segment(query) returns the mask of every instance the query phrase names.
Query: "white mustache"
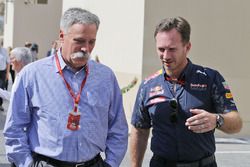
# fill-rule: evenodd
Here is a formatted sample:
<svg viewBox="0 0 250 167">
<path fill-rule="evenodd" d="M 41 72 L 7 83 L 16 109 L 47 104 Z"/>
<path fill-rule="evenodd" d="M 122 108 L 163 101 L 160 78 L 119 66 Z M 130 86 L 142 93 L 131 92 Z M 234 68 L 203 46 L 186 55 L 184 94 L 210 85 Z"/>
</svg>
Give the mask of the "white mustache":
<svg viewBox="0 0 250 167">
<path fill-rule="evenodd" d="M 79 51 L 80 52 L 73 53 L 71 56 L 72 59 L 83 58 L 89 59 L 87 58 L 89 58 L 89 54 L 87 52 Z"/>
</svg>

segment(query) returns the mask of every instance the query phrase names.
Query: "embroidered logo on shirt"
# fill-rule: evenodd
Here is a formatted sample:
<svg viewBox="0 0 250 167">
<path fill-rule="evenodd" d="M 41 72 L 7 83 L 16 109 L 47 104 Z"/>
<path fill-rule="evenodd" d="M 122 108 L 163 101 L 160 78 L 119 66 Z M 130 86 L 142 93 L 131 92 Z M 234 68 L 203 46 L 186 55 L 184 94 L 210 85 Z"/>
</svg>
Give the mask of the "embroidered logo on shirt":
<svg viewBox="0 0 250 167">
<path fill-rule="evenodd" d="M 226 93 L 225 96 L 227 99 L 233 98 L 232 94 L 230 93 Z"/>
<path fill-rule="evenodd" d="M 145 84 L 150 80 L 154 78 L 163 73 L 162 69 L 160 70 L 159 70 L 155 73 L 144 80 L 144 84 Z"/>
<path fill-rule="evenodd" d="M 196 73 L 199 73 L 204 75 L 207 76 L 207 74 L 206 73 L 201 71 L 202 70 L 197 70 Z"/>
<path fill-rule="evenodd" d="M 195 84 L 191 83 L 190 86 L 191 89 L 193 90 L 197 90 L 202 91 L 207 90 L 207 84 Z"/>
<path fill-rule="evenodd" d="M 222 82 L 223 85 L 226 90 L 230 90 L 230 89 L 227 83 L 226 82 Z"/>
<path fill-rule="evenodd" d="M 152 99 L 149 101 L 149 105 L 150 105 L 162 102 L 166 101 L 167 99 L 168 98 L 162 96 L 160 97 L 159 97 Z"/>
<path fill-rule="evenodd" d="M 160 85 L 161 86 L 157 86 L 155 87 L 150 89 L 149 96 L 150 97 L 157 96 L 155 95 L 160 95 L 164 94 L 164 90 L 162 86 Z"/>
</svg>

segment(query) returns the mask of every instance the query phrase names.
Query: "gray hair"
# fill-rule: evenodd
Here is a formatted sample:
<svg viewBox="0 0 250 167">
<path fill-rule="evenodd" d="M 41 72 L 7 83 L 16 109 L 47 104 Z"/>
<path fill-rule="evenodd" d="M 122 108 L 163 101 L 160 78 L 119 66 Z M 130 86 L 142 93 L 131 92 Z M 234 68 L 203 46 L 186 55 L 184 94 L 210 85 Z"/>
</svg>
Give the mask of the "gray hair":
<svg viewBox="0 0 250 167">
<path fill-rule="evenodd" d="M 32 55 L 29 48 L 25 47 L 17 47 L 15 48 L 11 51 L 11 55 L 15 57 L 16 61 L 22 62 L 23 66 L 24 66 L 32 62 Z"/>
<path fill-rule="evenodd" d="M 60 28 L 65 32 L 63 33 L 67 33 L 69 28 L 73 25 L 76 24 L 95 24 L 97 29 L 98 30 L 100 22 L 99 17 L 94 14 L 84 9 L 80 8 L 70 8 L 64 12 L 64 14 L 61 19 L 60 24 Z"/>
<path fill-rule="evenodd" d="M 154 38 L 160 32 L 169 31 L 173 29 L 175 29 L 180 33 L 182 40 L 183 43 L 188 43 L 190 41 L 190 37 L 191 29 L 190 25 L 184 18 L 180 17 L 175 17 L 173 18 L 166 18 L 160 21 L 160 22 L 156 27 L 154 34 Z"/>
</svg>

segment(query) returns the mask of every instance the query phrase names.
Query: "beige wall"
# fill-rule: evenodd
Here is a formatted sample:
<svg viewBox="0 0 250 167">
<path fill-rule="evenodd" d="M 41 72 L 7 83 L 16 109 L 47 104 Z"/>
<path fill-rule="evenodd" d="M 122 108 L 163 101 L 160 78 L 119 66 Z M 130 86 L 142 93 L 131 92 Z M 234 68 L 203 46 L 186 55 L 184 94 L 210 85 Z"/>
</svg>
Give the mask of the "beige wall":
<svg viewBox="0 0 250 167">
<path fill-rule="evenodd" d="M 250 1 L 244 0 L 211 0 L 207 1 L 203 0 L 198 1 L 194 0 L 185 1 L 181 0 L 146 0 L 145 7 L 145 25 L 144 34 L 145 38 L 144 43 L 143 68 L 143 76 L 146 76 L 160 67 L 155 51 L 153 34 L 156 23 L 162 18 L 176 16 L 181 16 L 185 18 L 190 22 L 192 30 L 191 35 L 192 48 L 189 57 L 195 63 L 214 68 L 221 72 L 230 86 L 239 110 L 243 118 L 244 122 L 243 130 L 239 135 L 250 135 L 250 117 L 248 113 L 248 101 L 250 92 L 249 88 L 250 82 L 250 69 L 249 65 L 250 59 L 250 52 L 249 48 L 250 40 L 250 23 L 249 19 L 250 13 L 248 6 L 250 6 Z M 217 135 L 225 135 L 220 133 Z"/>
<path fill-rule="evenodd" d="M 39 47 L 39 54 L 38 54 L 40 58 L 46 56 L 46 54 L 51 45 L 52 40 L 58 39 L 59 27 L 59 20 L 61 16 L 62 6 L 62 0 L 49 0 L 47 5 L 37 4 L 25 4 L 23 0 L 16 0 L 13 2 L 8 2 L 6 6 L 7 8 L 6 12 L 7 21 L 5 25 L 4 40 L 4 46 L 11 46 L 15 47 L 19 46 L 23 46 L 26 41 L 38 43 Z"/>
<path fill-rule="evenodd" d="M 144 0 L 128 0 L 124 1 L 118 0 L 107 0 L 103 1 L 97 0 L 64 0 L 63 7 L 63 12 L 70 7 L 74 7 L 78 6 L 87 9 L 96 14 L 97 14 L 101 21 L 100 28 L 98 32 L 96 47 L 95 48 L 92 55 L 93 59 L 97 54 L 102 62 L 107 65 L 119 72 L 122 72 L 134 74 L 141 74 L 142 64 L 141 65 L 142 59 L 143 30 L 144 12 Z"/>
</svg>

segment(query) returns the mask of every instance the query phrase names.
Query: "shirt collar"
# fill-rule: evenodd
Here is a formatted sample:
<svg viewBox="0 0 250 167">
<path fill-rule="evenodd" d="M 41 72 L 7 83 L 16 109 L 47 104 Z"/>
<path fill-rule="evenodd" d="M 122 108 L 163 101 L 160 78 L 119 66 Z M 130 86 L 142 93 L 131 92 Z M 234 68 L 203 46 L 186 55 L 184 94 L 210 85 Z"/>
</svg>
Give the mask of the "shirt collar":
<svg viewBox="0 0 250 167">
<path fill-rule="evenodd" d="M 61 49 L 62 48 L 58 49 L 57 53 L 59 62 L 60 64 L 61 69 L 63 70 L 67 65 L 64 61 L 62 57 Z M 56 63 L 56 59 L 54 62 L 55 62 L 56 72 L 59 72 L 59 68 L 58 70 Z"/>
<path fill-rule="evenodd" d="M 193 65 L 191 61 L 189 61 L 191 60 L 187 58 L 188 62 L 186 66 L 181 73 L 177 81 L 177 83 L 182 84 L 180 85 L 184 85 L 187 78 L 186 76 L 189 76 L 190 72 L 191 72 L 192 66 Z M 164 74 L 164 78 L 168 81 L 172 81 L 171 77 L 167 75 L 167 74 L 164 68 L 163 67 Z"/>
</svg>

